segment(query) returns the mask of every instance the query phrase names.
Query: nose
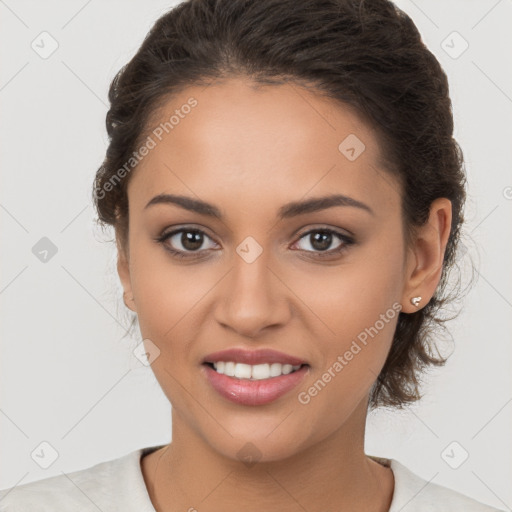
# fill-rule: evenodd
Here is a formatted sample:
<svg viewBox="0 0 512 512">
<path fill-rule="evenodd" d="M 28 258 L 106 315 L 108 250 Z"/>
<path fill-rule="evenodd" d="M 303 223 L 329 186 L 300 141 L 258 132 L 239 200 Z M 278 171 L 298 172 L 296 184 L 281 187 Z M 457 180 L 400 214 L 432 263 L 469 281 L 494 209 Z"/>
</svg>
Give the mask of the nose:
<svg viewBox="0 0 512 512">
<path fill-rule="evenodd" d="M 291 304 L 288 299 L 290 291 L 280 278 L 277 271 L 269 266 L 269 259 L 264 251 L 256 260 L 250 263 L 236 254 L 234 258 L 233 267 L 224 280 L 223 284 L 219 291 L 215 313 L 216 319 L 222 326 L 235 332 L 239 335 L 250 338 L 260 337 L 264 331 L 277 328 L 286 324 L 291 315 Z"/>
</svg>

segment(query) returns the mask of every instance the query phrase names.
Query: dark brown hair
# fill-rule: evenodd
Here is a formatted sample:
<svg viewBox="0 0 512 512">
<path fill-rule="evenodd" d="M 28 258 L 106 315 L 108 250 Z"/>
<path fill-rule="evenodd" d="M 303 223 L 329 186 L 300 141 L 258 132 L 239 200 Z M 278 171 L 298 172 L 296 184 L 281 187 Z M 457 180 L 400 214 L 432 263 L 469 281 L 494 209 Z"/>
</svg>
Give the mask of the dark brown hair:
<svg viewBox="0 0 512 512">
<path fill-rule="evenodd" d="M 153 115 L 173 95 L 191 85 L 206 84 L 238 76 L 263 84 L 296 83 L 351 107 L 377 132 L 388 171 L 396 177 L 402 188 L 402 208 L 407 244 L 417 227 L 427 222 L 431 202 L 441 196 L 452 201 L 452 223 L 440 282 L 435 294 L 427 305 L 412 314 L 400 313 L 391 349 L 384 366 L 371 391 L 369 406 L 400 406 L 419 399 L 420 374 L 431 365 L 442 365 L 446 360 L 439 352 L 432 338 L 434 324 L 442 324 L 441 307 L 451 298 L 445 295 L 448 271 L 454 264 L 463 216 L 462 212 L 465 199 L 465 177 L 462 153 L 453 136 L 453 122 L 447 77 L 433 54 L 425 47 L 414 22 L 388 0 L 188 0 L 176 6 L 157 20 L 133 58 L 115 76 L 109 90 L 110 108 L 105 119 L 110 143 L 104 160 L 95 177 L 93 196 L 100 224 L 114 226 L 121 247 L 127 248 L 128 218 L 127 184 L 132 173 L 118 173 L 130 159 L 149 127 Z"/>
</svg>

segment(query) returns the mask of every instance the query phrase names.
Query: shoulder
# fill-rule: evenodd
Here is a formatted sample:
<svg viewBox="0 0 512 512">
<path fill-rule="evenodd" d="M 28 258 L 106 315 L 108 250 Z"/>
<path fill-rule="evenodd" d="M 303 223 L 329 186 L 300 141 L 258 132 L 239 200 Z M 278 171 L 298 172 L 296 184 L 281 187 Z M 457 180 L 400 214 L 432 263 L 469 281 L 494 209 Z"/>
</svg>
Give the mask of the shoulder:
<svg viewBox="0 0 512 512">
<path fill-rule="evenodd" d="M 119 510 L 131 511 L 138 502 L 145 503 L 146 497 L 146 490 L 140 470 L 140 455 L 142 450 L 136 450 L 119 458 L 100 463 L 85 469 L 62 474 L 0 490 L 0 512 L 28 512 L 35 511 L 40 512 L 81 511 L 85 512 L 102 510 L 104 512 Z M 136 510 L 145 510 L 143 506 Z"/>
<path fill-rule="evenodd" d="M 469 512 L 502 512 L 500 510 L 484 504 L 456 491 L 424 479 L 415 474 L 405 466 L 393 459 L 389 459 L 389 464 L 393 472 L 395 479 L 395 489 L 391 505 L 389 512 L 438 512 L 445 511 L 456 512 L 460 511 Z"/>
</svg>

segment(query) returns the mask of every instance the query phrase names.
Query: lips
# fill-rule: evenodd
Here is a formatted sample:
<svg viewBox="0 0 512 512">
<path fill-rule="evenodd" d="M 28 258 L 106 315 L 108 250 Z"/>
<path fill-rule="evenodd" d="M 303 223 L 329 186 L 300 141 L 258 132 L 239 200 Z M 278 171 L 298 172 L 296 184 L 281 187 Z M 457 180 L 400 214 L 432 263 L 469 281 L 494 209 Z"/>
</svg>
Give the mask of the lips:
<svg viewBox="0 0 512 512">
<path fill-rule="evenodd" d="M 203 363 L 213 363 L 221 361 L 231 361 L 237 363 L 242 363 L 252 365 L 262 364 L 266 363 L 273 364 L 271 363 L 289 364 L 293 366 L 298 366 L 307 364 L 305 360 L 280 352 L 270 349 L 249 350 L 233 348 L 212 353 L 208 355 L 203 359 Z"/>
<path fill-rule="evenodd" d="M 287 394 L 293 389 L 297 387 L 309 373 L 309 365 L 302 365 L 299 370 L 289 374 L 262 380 L 255 380 L 239 379 L 218 373 L 206 363 L 202 366 L 201 371 L 210 385 L 220 396 L 229 401 L 236 404 L 246 406 L 259 406 L 269 404 L 277 400 Z"/>
</svg>

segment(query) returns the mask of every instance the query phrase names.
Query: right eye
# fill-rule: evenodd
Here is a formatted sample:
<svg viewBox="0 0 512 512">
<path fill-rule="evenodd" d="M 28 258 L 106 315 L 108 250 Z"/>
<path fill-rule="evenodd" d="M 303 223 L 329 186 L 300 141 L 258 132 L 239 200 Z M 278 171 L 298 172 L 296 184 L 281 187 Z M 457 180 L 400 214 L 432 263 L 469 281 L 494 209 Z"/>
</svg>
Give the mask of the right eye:
<svg viewBox="0 0 512 512">
<path fill-rule="evenodd" d="M 211 240 L 211 239 L 204 231 L 194 228 L 181 228 L 160 235 L 156 241 L 164 246 L 164 248 L 174 256 L 180 259 L 185 258 L 191 258 L 198 257 L 199 253 L 209 249 L 201 249 L 206 239 Z"/>
</svg>

